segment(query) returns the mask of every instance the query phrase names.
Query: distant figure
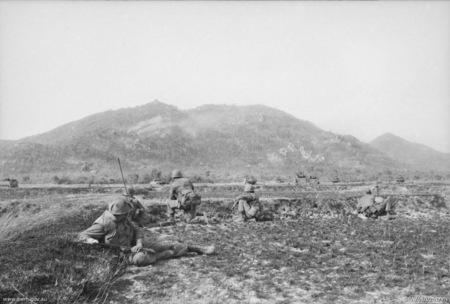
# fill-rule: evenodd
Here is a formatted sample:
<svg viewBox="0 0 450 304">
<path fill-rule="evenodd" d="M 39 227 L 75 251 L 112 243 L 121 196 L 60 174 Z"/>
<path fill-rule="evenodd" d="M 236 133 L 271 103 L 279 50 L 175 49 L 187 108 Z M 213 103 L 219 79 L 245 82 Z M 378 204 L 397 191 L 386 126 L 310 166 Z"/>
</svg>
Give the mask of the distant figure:
<svg viewBox="0 0 450 304">
<path fill-rule="evenodd" d="M 183 177 L 180 170 L 174 170 L 172 173 L 172 177 L 173 181 L 169 193 L 169 198 L 167 202 L 167 211 L 169 218 L 169 222 L 175 223 L 175 214 L 177 209 L 183 210 L 182 220 L 187 223 L 195 223 L 199 221 L 199 218 L 196 219 L 196 214 L 197 206 L 201 204 L 201 196 L 194 191 L 194 187 L 191 181 L 187 178 Z"/>
<path fill-rule="evenodd" d="M 381 197 L 373 195 L 372 189 L 367 189 L 366 194 L 359 199 L 356 209 L 356 214 L 358 214 L 358 217 L 362 219 L 374 218 L 378 218 L 380 216 L 388 215 L 388 220 L 390 217 L 390 204 L 387 200 L 383 200 Z M 376 191 L 375 187 L 373 190 Z"/>
<path fill-rule="evenodd" d="M 247 176 L 244 180 L 244 184 L 248 184 L 255 185 L 257 183 L 257 179 L 252 176 L 248 177 Z"/>
<path fill-rule="evenodd" d="M 9 187 L 13 188 L 17 188 L 19 184 L 19 182 L 15 179 L 5 178 L 7 179 L 2 180 L 9 183 Z M 1 185 L 4 186 L 8 186 L 6 185 Z"/>
<path fill-rule="evenodd" d="M 231 208 L 234 209 L 235 205 L 238 205 L 237 213 L 233 219 L 237 222 L 244 222 L 250 219 L 258 220 L 260 215 L 262 215 L 262 207 L 260 203 L 259 198 L 254 192 L 254 186 L 250 184 L 245 184 L 244 189 L 244 194 L 239 196 L 236 200 L 234 206 Z"/>
<path fill-rule="evenodd" d="M 405 181 L 405 179 L 402 175 L 398 175 L 396 178 L 397 183 L 404 183 Z"/>
</svg>

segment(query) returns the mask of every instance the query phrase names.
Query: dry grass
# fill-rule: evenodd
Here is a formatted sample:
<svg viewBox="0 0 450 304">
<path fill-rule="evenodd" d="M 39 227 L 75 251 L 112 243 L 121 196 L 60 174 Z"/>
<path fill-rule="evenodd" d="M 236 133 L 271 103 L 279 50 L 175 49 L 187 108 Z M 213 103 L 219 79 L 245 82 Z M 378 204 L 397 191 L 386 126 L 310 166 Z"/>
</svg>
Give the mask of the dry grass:
<svg viewBox="0 0 450 304">
<path fill-rule="evenodd" d="M 215 256 L 199 256 L 193 255 L 161 262 L 153 266 L 141 268 L 125 266 L 116 252 L 85 245 L 77 245 L 71 242 L 75 233 L 85 229 L 102 213 L 111 196 L 99 194 L 66 194 L 59 192 L 27 198 L 23 194 L 18 198 L 0 202 L 0 298 L 46 298 L 48 303 L 279 303 L 366 303 L 376 301 L 387 303 L 404 302 L 405 297 L 423 295 L 450 298 L 450 237 L 449 215 L 438 211 L 445 207 L 445 202 L 437 198 L 400 195 L 395 198 L 399 219 L 392 221 L 361 221 L 348 213 L 356 204 L 355 193 L 324 192 L 320 193 L 302 193 L 295 190 L 280 192 L 283 199 L 263 199 L 268 211 L 276 214 L 274 222 L 249 222 L 242 225 L 233 224 L 227 207 L 238 192 L 223 196 L 227 190 L 216 192 L 205 192 L 207 198 L 199 209 L 212 219 L 215 215 L 221 222 L 211 225 L 179 225 L 172 227 L 146 229 L 146 236 L 170 241 L 199 244 L 215 244 L 218 252 Z M 165 210 L 159 196 L 143 201 L 155 215 L 162 216 Z M 277 191 L 268 191 L 266 196 L 275 196 Z M 411 203 L 414 209 L 404 213 Z M 218 200 L 213 196 L 228 197 Z"/>
<path fill-rule="evenodd" d="M 402 302 L 408 296 L 424 295 L 450 298 L 450 261 L 447 256 L 450 251 L 448 218 L 444 220 L 434 219 L 430 221 L 403 219 L 388 222 L 374 221 L 364 221 L 347 217 L 339 217 L 331 219 L 313 219 L 304 217 L 296 221 L 248 223 L 240 226 L 229 222 L 211 226 L 193 225 L 151 229 L 154 234 L 170 236 L 171 240 L 189 243 L 215 244 L 218 250 L 217 256 L 191 256 L 163 262 L 145 269 L 132 267 L 114 284 L 113 303 L 145 303 L 149 301 L 159 303 L 365 303 L 383 299 L 390 299 L 396 303 Z M 120 286 L 126 286 L 124 293 Z"/>
<path fill-rule="evenodd" d="M 75 234 L 89 226 L 104 210 L 104 203 L 92 204 L 94 197 L 86 197 L 81 199 L 71 196 L 64 197 L 52 197 L 29 200 L 6 202 L 2 202 L 2 215 L 0 219 L 2 236 L 0 246 L 0 300 L 5 301 L 10 298 L 19 299 L 46 299 L 45 303 L 101 303 L 108 294 L 109 288 L 114 278 L 121 274 L 124 265 L 117 252 L 105 250 L 101 248 L 77 244 L 73 242 Z"/>
</svg>

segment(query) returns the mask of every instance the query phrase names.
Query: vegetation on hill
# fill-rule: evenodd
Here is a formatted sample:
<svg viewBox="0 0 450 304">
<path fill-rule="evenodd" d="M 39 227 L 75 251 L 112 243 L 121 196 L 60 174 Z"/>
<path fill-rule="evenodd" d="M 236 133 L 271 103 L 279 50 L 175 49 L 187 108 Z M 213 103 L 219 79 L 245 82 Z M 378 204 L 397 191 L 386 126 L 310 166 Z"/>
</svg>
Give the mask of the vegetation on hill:
<svg viewBox="0 0 450 304">
<path fill-rule="evenodd" d="M 205 105 L 191 110 L 183 111 L 169 105 L 156 101 L 142 106 L 98 113 L 64 125 L 46 133 L 26 138 L 0 150 L 0 170 L 5 175 L 48 173 L 57 174 L 94 171 L 105 180 L 118 179 L 117 158 L 121 159 L 126 170 L 142 176 L 156 170 L 166 173 L 176 167 L 192 175 L 203 176 L 215 181 L 239 181 L 246 175 L 253 175 L 261 180 L 266 180 L 281 177 L 285 180 L 293 180 L 299 170 L 318 177 L 322 181 L 329 181 L 338 176 L 341 181 L 370 180 L 388 176 L 387 171 L 396 174 L 412 168 L 386 156 L 381 152 L 351 136 L 345 136 L 323 131 L 309 122 L 300 120 L 286 113 L 269 107 L 258 105 L 251 106 Z M 89 170 L 80 169 L 86 165 Z"/>
</svg>

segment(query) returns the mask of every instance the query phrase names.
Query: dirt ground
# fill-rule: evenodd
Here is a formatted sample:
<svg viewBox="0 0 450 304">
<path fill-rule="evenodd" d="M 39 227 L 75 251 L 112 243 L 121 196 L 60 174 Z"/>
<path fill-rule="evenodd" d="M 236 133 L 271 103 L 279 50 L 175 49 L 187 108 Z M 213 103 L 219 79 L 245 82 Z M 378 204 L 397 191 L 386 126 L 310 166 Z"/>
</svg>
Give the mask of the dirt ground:
<svg viewBox="0 0 450 304">
<path fill-rule="evenodd" d="M 323 189 L 317 192 L 304 192 L 293 189 L 275 190 L 261 189 L 260 194 L 265 210 L 273 215 L 273 221 L 234 223 L 227 208 L 233 201 L 220 190 L 205 191 L 199 211 L 206 214 L 209 224 L 188 225 L 179 223 L 175 226 L 144 228 L 146 239 L 201 245 L 216 245 L 216 255 L 199 256 L 194 253 L 184 257 L 163 261 L 149 267 L 117 266 L 118 254 L 113 252 L 81 250 L 67 241 L 78 232 L 88 227 L 104 209 L 107 203 L 116 194 L 54 191 L 27 194 L 8 192 L 0 202 L 0 300 L 25 298 L 30 300 L 39 297 L 50 303 L 383 303 L 408 303 L 414 296 L 444 302 L 450 300 L 450 220 L 448 195 L 450 187 L 443 185 L 436 187 L 415 185 L 404 187 L 384 187 L 384 198 L 391 201 L 397 214 L 396 220 L 362 220 L 351 214 L 357 199 L 363 193 L 364 187 L 341 189 Z M 164 219 L 163 193 L 138 196 L 151 214 Z M 106 268 L 109 274 L 101 274 Z"/>
</svg>

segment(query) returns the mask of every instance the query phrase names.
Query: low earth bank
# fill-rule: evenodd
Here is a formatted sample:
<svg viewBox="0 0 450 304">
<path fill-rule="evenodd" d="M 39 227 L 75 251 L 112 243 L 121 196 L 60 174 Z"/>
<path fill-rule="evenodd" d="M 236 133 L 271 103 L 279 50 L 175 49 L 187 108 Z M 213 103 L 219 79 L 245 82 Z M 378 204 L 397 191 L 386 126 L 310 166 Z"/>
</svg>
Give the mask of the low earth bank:
<svg viewBox="0 0 450 304">
<path fill-rule="evenodd" d="M 199 211 L 209 219 L 217 219 L 209 225 L 179 225 L 172 227 L 149 227 L 144 229 L 147 238 L 195 244 L 215 244 L 218 254 L 211 256 L 189 256 L 161 262 L 153 266 L 141 268 L 128 266 L 122 261 L 118 252 L 71 242 L 76 233 L 87 228 L 104 210 L 114 193 L 85 193 L 41 190 L 34 198 L 33 193 L 13 192 L 0 202 L 0 299 L 46 299 L 47 303 L 260 303 L 364 303 L 376 301 L 397 303 L 413 296 L 450 297 L 450 264 L 448 258 L 450 239 L 448 188 L 430 188 L 382 189 L 381 195 L 391 202 L 398 216 L 396 220 L 384 221 L 374 220 L 362 221 L 350 214 L 365 187 L 346 190 L 304 192 L 286 189 L 275 191 L 258 190 L 267 212 L 273 215 L 273 222 L 250 222 L 240 225 L 232 222 L 229 208 L 240 191 L 227 195 L 218 190 L 201 192 L 203 199 Z M 150 213 L 161 219 L 165 219 L 164 192 L 153 191 L 138 196 Z"/>
</svg>

